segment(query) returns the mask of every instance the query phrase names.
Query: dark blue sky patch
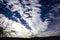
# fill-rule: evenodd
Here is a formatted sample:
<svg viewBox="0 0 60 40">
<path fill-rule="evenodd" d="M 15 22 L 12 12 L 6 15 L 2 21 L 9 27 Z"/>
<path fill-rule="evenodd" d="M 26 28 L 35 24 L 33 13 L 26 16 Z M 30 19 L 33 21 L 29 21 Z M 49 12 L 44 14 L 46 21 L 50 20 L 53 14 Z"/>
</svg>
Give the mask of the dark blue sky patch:
<svg viewBox="0 0 60 40">
<path fill-rule="evenodd" d="M 6 9 L 0 9 L 0 13 L 4 14 L 6 17 L 11 17 L 13 15 L 11 11 L 10 13 L 10 10 Z"/>
<path fill-rule="evenodd" d="M 27 24 L 25 20 L 24 19 L 20 19 L 21 23 L 23 24 Z"/>
<path fill-rule="evenodd" d="M 0 14 L 6 15 L 4 16 L 7 17 L 9 19 L 13 20 L 14 21 L 18 21 L 16 19 L 12 17 L 13 15 L 13 14 L 10 10 L 5 8 L 6 9 L 0 9 Z"/>
<path fill-rule="evenodd" d="M 46 6 L 43 5 L 41 9 L 41 15 L 42 21 L 46 20 L 44 19 L 49 17 L 48 16 L 47 14 L 51 11 L 50 10 L 53 8 L 50 6 L 44 5 Z"/>
<path fill-rule="evenodd" d="M 60 0 L 42 0 L 38 3 L 44 5 L 52 5 L 59 4 L 60 2 Z"/>
<path fill-rule="evenodd" d="M 26 24 L 27 25 L 23 25 L 27 27 L 25 28 L 32 30 L 30 26 Z"/>
<path fill-rule="evenodd" d="M 29 6 L 32 4 L 29 3 L 25 5 Z"/>
<path fill-rule="evenodd" d="M 12 8 L 13 5 L 9 5 L 9 8 Z"/>
<path fill-rule="evenodd" d="M 42 0 L 41 3 L 42 4 L 41 11 L 41 16 L 40 16 L 43 22 L 44 22 L 46 18 L 49 18 L 48 14 L 51 12 L 49 11 L 53 9 L 52 3 L 51 5 L 51 1 L 45 0 L 47 1 Z"/>
<path fill-rule="evenodd" d="M 20 12 L 19 14 L 16 10 L 14 13 L 15 15 L 14 16 L 20 19 L 21 17 Z"/>
<path fill-rule="evenodd" d="M 3 0 L 4 5 L 5 4 L 8 3 L 7 0 Z"/>
<path fill-rule="evenodd" d="M 24 19 L 20 19 L 22 26 L 23 24 L 26 28 L 31 30 L 30 26 L 28 24 Z"/>
<path fill-rule="evenodd" d="M 54 26 L 52 28 L 50 24 L 54 22 L 55 20 L 56 19 L 49 18 L 48 14 L 51 13 L 55 15 L 56 16 L 59 14 L 56 15 L 55 13 L 57 12 L 51 11 L 53 12 L 49 11 L 52 10 L 55 4 L 59 4 L 60 2 L 60 0 L 53 0 L 55 1 L 51 0 L 42 0 L 38 3 L 42 5 L 43 6 L 39 8 L 41 8 L 41 16 L 40 17 L 42 20 L 44 22 L 46 18 L 50 20 L 47 20 L 51 22 L 49 22 L 47 27 L 48 27 L 45 31 L 45 32 L 48 31 L 52 31 L 56 29 Z"/>
</svg>

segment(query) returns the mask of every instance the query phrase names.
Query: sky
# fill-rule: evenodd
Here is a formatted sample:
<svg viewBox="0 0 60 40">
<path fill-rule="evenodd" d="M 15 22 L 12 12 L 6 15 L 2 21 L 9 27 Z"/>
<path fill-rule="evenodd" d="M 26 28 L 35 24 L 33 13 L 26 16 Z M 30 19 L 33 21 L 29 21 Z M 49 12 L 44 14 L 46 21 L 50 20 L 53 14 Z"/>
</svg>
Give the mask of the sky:
<svg viewBox="0 0 60 40">
<path fill-rule="evenodd" d="M 49 36 L 49 35 L 53 35 L 53 34 L 56 35 L 55 31 L 60 29 L 59 26 L 60 26 L 60 21 L 57 21 L 60 20 L 60 16 L 57 15 L 56 17 L 55 14 L 57 14 L 57 13 L 60 15 L 59 13 L 59 8 L 60 8 L 59 5 L 60 5 L 59 1 L 57 0 L 57 1 L 54 1 L 54 0 L 52 1 L 52 0 L 50 0 L 48 1 L 48 0 L 45 1 L 45 0 L 29 0 L 28 2 L 27 0 L 21 0 L 20 2 L 19 0 L 10 0 L 8 1 L 8 0 L 2 0 L 0 1 L 0 5 L 1 7 L 0 7 L 0 14 L 1 16 L 4 16 L 0 18 L 0 20 L 3 20 L 4 22 L 3 24 L 1 24 L 3 28 L 7 26 L 7 28 L 3 31 L 10 32 L 10 31 L 16 31 L 16 34 L 15 33 L 13 33 L 12 32 L 10 33 L 11 35 L 9 35 L 9 33 L 8 34 L 6 33 L 8 37 L 11 36 L 11 37 L 14 37 L 15 36 L 15 37 L 32 37 L 32 36 L 38 36 L 38 37 L 41 37 L 41 36 L 46 36 L 46 34 Z M 46 34 L 44 34 L 44 32 L 48 32 Z M 50 31 L 52 34 L 48 34 Z M 39 34 L 42 33 L 42 35 Z M 59 33 L 59 31 L 57 33 Z M 0 22 L 1 23 L 1 21 Z M 59 24 L 57 25 L 57 24 Z M 1 15 L 2 14 L 2 15 Z M 58 28 L 59 28 L 59 29 Z M 52 32 L 53 32 L 53 33 Z M 24 34 L 25 33 L 25 34 Z M 55 34 L 54 33 L 55 33 Z M 17 34 L 17 35 L 16 35 Z M 24 34 L 24 35 L 23 34 Z M 39 35 L 39 36 L 38 35 Z"/>
</svg>

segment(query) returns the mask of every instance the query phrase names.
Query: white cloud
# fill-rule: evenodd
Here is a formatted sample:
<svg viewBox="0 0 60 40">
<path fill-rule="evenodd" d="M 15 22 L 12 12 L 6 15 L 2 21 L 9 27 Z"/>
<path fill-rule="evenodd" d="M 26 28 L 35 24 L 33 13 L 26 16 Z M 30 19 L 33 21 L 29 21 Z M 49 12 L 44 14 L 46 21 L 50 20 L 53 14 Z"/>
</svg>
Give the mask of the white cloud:
<svg viewBox="0 0 60 40">
<path fill-rule="evenodd" d="M 43 22 L 41 21 L 41 18 L 40 18 L 41 14 L 37 14 L 41 12 L 41 9 L 38 8 L 36 7 L 37 6 L 41 7 L 41 5 L 37 4 L 38 2 L 37 0 L 29 0 L 29 2 L 31 4 L 31 6 L 27 6 L 26 3 L 28 3 L 25 0 L 22 0 L 24 4 L 24 2 L 26 7 L 28 7 L 29 9 L 32 9 L 32 11 L 26 13 L 32 13 L 30 14 L 32 16 L 32 18 L 26 18 L 28 15 L 25 14 L 24 11 L 26 10 L 23 7 L 19 2 L 18 0 L 9 0 L 9 1 L 7 0 L 9 2 L 7 3 L 7 8 L 13 12 L 18 11 L 19 14 L 22 16 L 21 18 L 23 19 L 26 20 L 27 23 L 28 23 L 28 25 L 31 27 L 32 30 L 29 30 L 24 25 L 21 24 L 21 21 L 19 20 L 20 19 L 14 16 L 14 18 L 18 20 L 18 22 L 13 21 L 5 17 L 5 15 L 3 19 L 4 20 L 5 24 L 2 25 L 7 25 L 7 28 L 4 30 L 6 33 L 8 37 L 23 37 L 23 38 L 26 38 L 26 37 L 29 38 L 29 37 L 32 37 L 33 34 L 34 36 L 38 36 L 38 37 L 44 36 L 45 35 L 45 32 L 44 32 L 47 29 L 48 21 L 45 21 Z M 13 5 L 11 9 L 9 8 L 9 5 Z M 11 31 L 15 31 L 16 32 L 16 34 L 14 32 L 11 32 Z M 41 32 L 44 32 L 44 33 L 41 33 Z M 18 22 L 20 22 L 18 23 Z M 50 33 L 48 32 L 48 33 Z M 0 14 L 1 15 L 1 14 Z M 1 20 L 1 19 L 0 19 Z M 7 32 L 8 32 L 8 33 Z M 10 33 L 11 32 L 11 33 Z M 47 34 L 47 33 L 46 33 Z M 9 35 L 10 34 L 10 35 Z M 41 35 L 42 34 L 42 35 Z"/>
</svg>

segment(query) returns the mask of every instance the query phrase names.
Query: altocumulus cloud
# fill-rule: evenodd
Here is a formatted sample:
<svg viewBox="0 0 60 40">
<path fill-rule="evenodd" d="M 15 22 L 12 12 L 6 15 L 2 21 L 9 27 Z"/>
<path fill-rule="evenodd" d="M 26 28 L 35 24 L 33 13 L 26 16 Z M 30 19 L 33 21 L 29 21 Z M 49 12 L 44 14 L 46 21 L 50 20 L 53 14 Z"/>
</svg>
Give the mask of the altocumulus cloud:
<svg viewBox="0 0 60 40">
<path fill-rule="evenodd" d="M 57 2 L 56 4 L 54 0 L 50 2 L 51 1 L 46 2 L 48 1 L 40 0 L 0 0 L 0 6 L 1 4 L 0 11 L 0 28 L 2 28 L 3 32 L 4 33 L 0 35 L 3 35 L 0 37 L 14 37 L 25 38 L 38 37 L 42 37 L 51 36 L 55 36 L 59 35 L 60 31 L 59 32 L 60 28 L 59 25 L 60 27 L 60 20 L 59 22 L 60 18 L 59 16 L 60 14 L 59 14 L 59 10 L 60 6 L 58 5 L 60 5 L 58 1 L 57 0 L 58 4 Z M 55 15 L 56 14 L 58 13 L 59 15 Z"/>
</svg>

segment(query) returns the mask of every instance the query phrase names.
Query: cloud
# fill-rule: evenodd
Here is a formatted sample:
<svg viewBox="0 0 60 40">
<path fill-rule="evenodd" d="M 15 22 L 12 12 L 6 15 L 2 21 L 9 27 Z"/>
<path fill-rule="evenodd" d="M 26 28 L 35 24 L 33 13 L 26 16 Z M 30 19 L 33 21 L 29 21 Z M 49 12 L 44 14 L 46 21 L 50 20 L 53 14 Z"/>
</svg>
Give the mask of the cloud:
<svg viewBox="0 0 60 40">
<path fill-rule="evenodd" d="M 11 19 L 10 19 L 4 15 L 3 14 L 3 18 L 1 14 L 0 13 L 1 17 L 0 20 L 3 20 L 1 21 L 3 22 L 0 21 L 1 26 L 3 27 L 1 28 L 5 28 L 6 26 L 6 29 L 2 31 L 6 34 L 3 34 L 7 36 L 4 36 L 4 37 L 8 36 L 6 37 L 18 37 L 22 38 L 20 37 L 24 38 L 37 37 L 43 37 L 48 36 L 52 36 L 52 34 L 54 34 L 53 37 L 55 34 L 54 33 L 56 33 L 51 31 L 50 33 L 50 31 L 46 32 L 45 31 L 48 27 L 48 23 L 49 25 L 48 21 L 44 21 L 43 23 L 40 17 L 41 15 L 41 9 L 37 7 L 41 7 L 42 5 L 37 3 L 39 2 L 36 0 L 29 0 L 29 3 L 32 4 L 28 6 L 27 4 L 28 2 L 24 0 L 22 0 L 22 2 L 25 6 L 25 9 L 23 6 L 19 1 L 20 0 L 11 0 L 13 1 L 9 0 L 10 1 L 6 0 L 7 2 L 6 8 L 10 10 L 11 11 L 13 15 L 10 17 L 12 17 L 18 21 L 19 22 L 14 21 Z M 31 30 L 28 29 L 29 26 L 31 29 Z M 30 10 L 26 12 L 25 13 L 26 10 Z M 17 14 L 15 13 L 13 12 L 17 12 Z M 20 16 L 21 17 L 16 17 L 18 16 Z M 23 21 L 23 22 L 21 21 L 22 19 Z M 2 22 L 4 23 L 2 24 L 1 25 Z M 28 27 L 26 26 L 27 24 L 28 26 Z M 30 16 L 32 17 L 27 17 Z M 22 23 L 24 22 L 24 24 Z M 56 35 L 57 33 L 58 33 L 57 31 Z M 9 7 L 10 6 L 12 7 Z M 10 14 L 11 14 L 11 13 L 10 12 Z M 16 15 L 17 15 L 17 16 L 16 16 Z"/>
</svg>

